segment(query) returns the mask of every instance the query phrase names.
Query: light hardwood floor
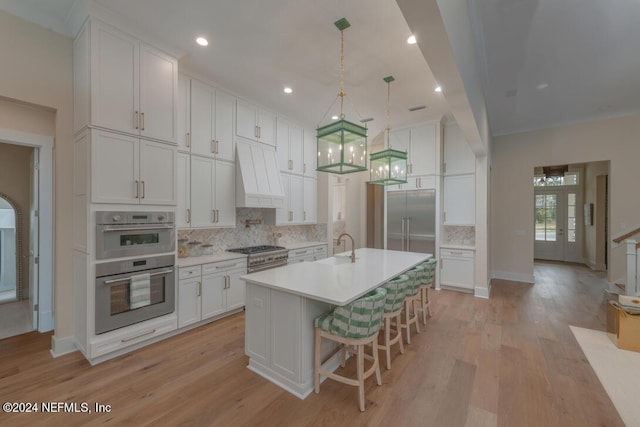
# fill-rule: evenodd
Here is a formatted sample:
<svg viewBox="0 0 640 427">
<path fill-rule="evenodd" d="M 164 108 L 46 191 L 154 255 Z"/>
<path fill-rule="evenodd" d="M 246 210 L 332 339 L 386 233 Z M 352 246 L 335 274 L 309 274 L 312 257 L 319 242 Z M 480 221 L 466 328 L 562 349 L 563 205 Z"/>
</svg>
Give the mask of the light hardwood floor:
<svg viewBox="0 0 640 427">
<path fill-rule="evenodd" d="M 395 349 L 391 372 L 382 367 L 383 386 L 377 386 L 372 376 L 366 383 L 366 413 L 358 410 L 356 389 L 330 380 L 323 383 L 320 394 L 300 400 L 248 370 L 244 347 L 244 314 L 239 314 L 164 341 L 111 361 L 92 367 L 77 353 L 54 359 L 49 354 L 50 336 L 33 333 L 0 341 L 0 400 L 30 402 L 54 401 L 110 404 L 113 410 L 107 414 L 0 414 L 0 424 L 4 426 L 76 425 L 301 426 L 562 426 L 622 426 L 622 422 L 570 331 L 569 325 L 604 330 L 604 299 L 602 282 L 586 267 L 539 262 L 535 268 L 536 285 L 495 280 L 489 301 L 450 291 L 431 292 L 432 316 L 425 331 L 413 337 L 403 356 Z M 354 363 L 348 363 L 346 370 L 353 370 Z"/>
</svg>

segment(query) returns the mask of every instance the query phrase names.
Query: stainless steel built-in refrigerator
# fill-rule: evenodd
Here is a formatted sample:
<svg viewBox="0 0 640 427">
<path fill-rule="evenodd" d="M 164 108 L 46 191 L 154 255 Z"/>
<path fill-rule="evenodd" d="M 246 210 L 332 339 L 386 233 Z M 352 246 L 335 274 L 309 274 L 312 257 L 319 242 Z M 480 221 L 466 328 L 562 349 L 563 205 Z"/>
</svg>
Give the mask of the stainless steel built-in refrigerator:
<svg viewBox="0 0 640 427">
<path fill-rule="evenodd" d="M 435 189 L 423 190 L 391 191 L 387 193 L 387 207 L 386 211 L 387 227 L 387 249 L 435 254 L 435 238 L 436 206 Z"/>
</svg>

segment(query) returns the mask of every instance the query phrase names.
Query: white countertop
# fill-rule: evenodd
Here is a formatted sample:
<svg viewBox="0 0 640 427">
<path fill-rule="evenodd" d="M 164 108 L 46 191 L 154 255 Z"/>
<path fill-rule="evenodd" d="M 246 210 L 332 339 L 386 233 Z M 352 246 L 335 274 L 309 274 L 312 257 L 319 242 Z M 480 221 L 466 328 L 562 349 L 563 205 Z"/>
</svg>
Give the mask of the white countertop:
<svg viewBox="0 0 640 427">
<path fill-rule="evenodd" d="M 313 241 L 306 241 L 304 242 L 299 242 L 290 244 L 282 245 L 287 248 L 285 249 L 293 250 L 311 247 L 321 245 L 327 245 L 327 242 Z"/>
<path fill-rule="evenodd" d="M 303 262 L 241 276 L 246 282 L 267 287 L 336 305 L 344 305 L 364 295 L 390 279 L 408 270 L 414 266 L 432 257 L 431 254 L 364 248 L 356 250 L 356 263 L 351 263 L 348 256 L 337 256 L 313 262 Z"/>
<path fill-rule="evenodd" d="M 247 258 L 247 255 L 243 254 L 236 253 L 230 252 L 221 252 L 211 255 L 207 255 L 195 257 L 177 258 L 177 265 L 182 268 L 197 265 L 230 260 L 234 259 L 238 259 Z"/>
</svg>

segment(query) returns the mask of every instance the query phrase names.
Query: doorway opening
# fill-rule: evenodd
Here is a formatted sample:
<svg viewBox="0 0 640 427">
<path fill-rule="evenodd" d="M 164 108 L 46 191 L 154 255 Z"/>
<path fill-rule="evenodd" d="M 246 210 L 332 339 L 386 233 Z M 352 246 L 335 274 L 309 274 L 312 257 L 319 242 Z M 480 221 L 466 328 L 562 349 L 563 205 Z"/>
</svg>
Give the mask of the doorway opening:
<svg viewBox="0 0 640 427">
<path fill-rule="evenodd" d="M 538 167 L 534 169 L 533 183 L 534 191 L 534 259 L 580 263 L 585 264 L 597 271 L 606 271 L 608 262 L 607 257 L 608 216 L 609 196 L 608 187 L 609 161 Z"/>
<path fill-rule="evenodd" d="M 13 302 L 21 299 L 21 269 L 19 263 L 20 259 L 19 250 L 22 237 L 19 211 L 15 204 L 7 195 L 0 193 L 0 303 L 4 303 Z"/>
</svg>

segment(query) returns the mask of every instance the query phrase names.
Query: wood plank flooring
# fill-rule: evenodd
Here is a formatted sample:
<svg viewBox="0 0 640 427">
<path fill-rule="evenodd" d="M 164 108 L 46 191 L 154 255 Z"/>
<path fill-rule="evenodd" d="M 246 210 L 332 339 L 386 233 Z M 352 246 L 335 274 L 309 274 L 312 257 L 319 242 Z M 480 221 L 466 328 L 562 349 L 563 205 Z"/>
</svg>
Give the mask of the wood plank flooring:
<svg viewBox="0 0 640 427">
<path fill-rule="evenodd" d="M 450 291 L 431 292 L 432 314 L 425 332 L 414 336 L 402 356 L 395 345 L 391 372 L 382 367 L 383 386 L 377 386 L 373 376 L 366 383 L 366 412 L 359 413 L 356 388 L 328 380 L 322 384 L 320 394 L 300 400 L 248 370 L 244 347 L 244 314 L 233 316 L 93 367 L 78 353 L 52 359 L 49 353 L 51 335 L 34 333 L 0 340 L 0 402 L 85 402 L 112 405 L 111 413 L 60 413 L 14 414 L 0 413 L 0 426 L 78 426 L 82 425 L 153 426 L 445 426 L 620 426 L 624 425 L 570 331 L 569 324 L 604 331 L 605 322 L 603 282 L 586 267 L 556 263 L 537 263 L 535 267 L 536 285 L 494 280 L 490 300 Z M 353 362 L 345 368 L 353 373 Z"/>
</svg>

